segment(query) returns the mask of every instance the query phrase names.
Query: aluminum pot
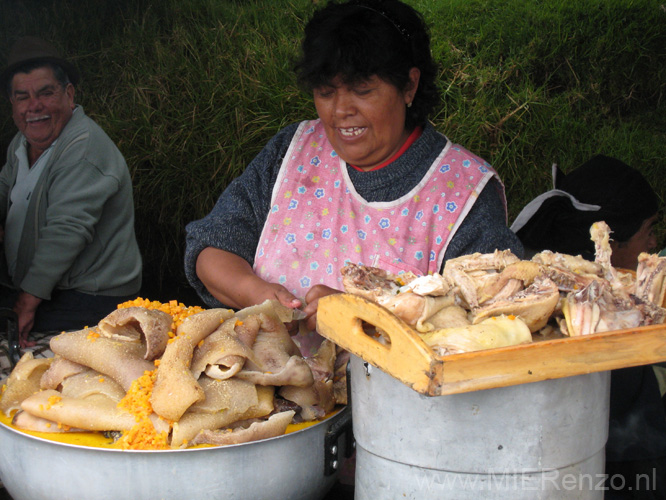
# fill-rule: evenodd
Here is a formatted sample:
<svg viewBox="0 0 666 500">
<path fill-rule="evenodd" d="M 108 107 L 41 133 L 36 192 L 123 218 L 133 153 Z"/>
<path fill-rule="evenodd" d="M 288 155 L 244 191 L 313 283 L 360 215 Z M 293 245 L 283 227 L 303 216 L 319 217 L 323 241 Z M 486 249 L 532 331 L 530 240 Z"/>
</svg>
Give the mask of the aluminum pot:
<svg viewBox="0 0 666 500">
<path fill-rule="evenodd" d="M 135 500 L 232 499 L 274 500 L 279 499 L 314 500 L 323 498 L 336 481 L 339 465 L 351 450 L 351 409 L 347 407 L 318 424 L 281 436 L 251 443 L 220 447 L 162 451 L 122 451 L 64 444 L 32 436 L 0 423 L 0 479 L 14 500 L 107 500 L 131 499 Z"/>
<path fill-rule="evenodd" d="M 356 453 L 355 500 L 427 499 L 474 500 L 481 498 L 500 500 L 574 499 L 599 500 L 603 498 L 604 449 L 607 437 L 610 381 L 609 371 L 458 394 L 437 396 L 424 396 L 391 376 L 356 357 L 351 356 L 351 389 Z"/>
</svg>

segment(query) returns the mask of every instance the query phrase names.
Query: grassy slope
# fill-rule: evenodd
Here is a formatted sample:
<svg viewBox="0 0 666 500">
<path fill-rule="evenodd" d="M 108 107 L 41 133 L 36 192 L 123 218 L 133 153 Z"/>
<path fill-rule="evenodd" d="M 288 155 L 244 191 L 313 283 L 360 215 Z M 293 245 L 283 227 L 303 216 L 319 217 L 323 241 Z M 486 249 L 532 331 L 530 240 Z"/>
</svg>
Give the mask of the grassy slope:
<svg viewBox="0 0 666 500">
<path fill-rule="evenodd" d="M 134 178 L 138 235 L 146 260 L 146 276 L 172 288 L 183 285 L 182 262 L 185 223 L 206 214 L 219 194 L 276 131 L 289 122 L 315 116 L 311 100 L 296 89 L 290 64 L 297 53 L 302 27 L 316 5 L 310 0 L 233 1 L 225 0 L 1 0 L 0 5 L 0 53 L 6 54 L 13 39 L 20 34 L 36 34 L 53 40 L 69 54 L 74 54 L 84 76 L 77 98 L 117 143 L 126 157 Z M 659 1 L 580 0 L 541 2 L 513 0 L 413 0 L 408 2 L 423 12 L 431 27 L 434 55 L 441 65 L 441 86 L 444 99 L 432 122 L 447 136 L 489 160 L 498 169 L 506 184 L 511 219 L 530 198 L 549 188 L 552 162 L 569 171 L 597 152 L 614 155 L 641 169 L 665 200 L 666 178 L 660 171 L 666 166 L 666 118 L 663 95 L 666 85 L 666 13 Z M 7 102 L 0 107 L 0 147 L 3 152 L 14 131 Z M 184 291 L 177 288 L 162 291 L 161 299 L 173 298 Z"/>
</svg>

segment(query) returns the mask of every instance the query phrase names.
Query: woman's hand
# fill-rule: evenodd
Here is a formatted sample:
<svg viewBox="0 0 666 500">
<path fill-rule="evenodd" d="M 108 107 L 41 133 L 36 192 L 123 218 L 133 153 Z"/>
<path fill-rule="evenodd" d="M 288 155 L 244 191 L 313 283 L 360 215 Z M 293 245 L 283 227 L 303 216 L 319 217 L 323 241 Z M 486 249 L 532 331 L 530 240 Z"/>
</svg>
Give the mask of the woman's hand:
<svg viewBox="0 0 666 500">
<path fill-rule="evenodd" d="M 262 303 L 266 300 L 276 299 L 283 305 L 290 308 L 297 308 L 301 306 L 302 302 L 283 286 L 275 283 L 270 283 L 258 277 L 248 262 L 244 259 L 232 253 L 217 249 L 209 246 L 199 254 L 196 264 L 196 271 L 199 278 L 211 294 L 222 303 L 233 308 L 240 309 Z"/>
<path fill-rule="evenodd" d="M 303 308 L 303 312 L 307 315 L 305 319 L 307 328 L 312 331 L 316 331 L 316 315 L 318 304 L 318 300 L 323 297 L 336 293 L 342 293 L 338 290 L 324 285 L 314 285 L 307 293 L 305 297 L 306 306 Z"/>
<path fill-rule="evenodd" d="M 262 303 L 266 300 L 277 300 L 284 306 L 295 309 L 301 307 L 302 301 L 297 298 L 282 285 L 268 282 L 258 277 L 248 262 L 235 254 L 214 248 L 208 247 L 199 254 L 196 265 L 197 275 L 210 293 L 218 300 L 227 306 L 239 309 Z M 304 320 L 308 329 L 316 331 L 316 314 L 319 298 L 341 291 L 324 285 L 315 285 L 307 293 L 305 297 L 306 306 L 302 309 L 306 316 Z"/>
</svg>

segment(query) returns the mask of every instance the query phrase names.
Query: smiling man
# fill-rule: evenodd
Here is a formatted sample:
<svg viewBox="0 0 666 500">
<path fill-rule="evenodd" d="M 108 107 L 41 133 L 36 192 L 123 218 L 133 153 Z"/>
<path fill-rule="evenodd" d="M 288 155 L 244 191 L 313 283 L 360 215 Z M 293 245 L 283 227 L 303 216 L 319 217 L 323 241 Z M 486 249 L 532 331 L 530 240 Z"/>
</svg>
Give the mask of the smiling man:
<svg viewBox="0 0 666 500">
<path fill-rule="evenodd" d="M 0 75 L 0 82 L 11 102 L 13 119 L 19 131 L 9 145 L 6 162 L 0 174 L 0 221 L 2 225 L 4 258 L 0 258 L 2 288 L 0 292 L 0 304 L 14 309 L 18 316 L 19 338 L 22 347 L 29 346 L 28 336 L 31 331 L 47 332 L 81 328 L 95 324 L 123 301 L 136 297 L 141 285 L 142 262 L 134 230 L 134 211 L 131 179 L 123 156 L 105 132 L 85 114 L 83 108 L 75 104 L 75 88 L 80 76 L 74 65 L 62 58 L 51 44 L 38 38 L 26 37 L 17 41 L 11 49 L 7 67 Z"/>
</svg>

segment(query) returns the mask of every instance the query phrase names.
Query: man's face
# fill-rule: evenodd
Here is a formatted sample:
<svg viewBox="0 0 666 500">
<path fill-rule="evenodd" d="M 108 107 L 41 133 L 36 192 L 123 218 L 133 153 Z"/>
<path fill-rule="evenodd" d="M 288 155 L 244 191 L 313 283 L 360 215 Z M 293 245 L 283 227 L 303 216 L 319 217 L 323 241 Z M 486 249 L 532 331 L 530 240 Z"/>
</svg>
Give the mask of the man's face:
<svg viewBox="0 0 666 500">
<path fill-rule="evenodd" d="M 28 73 L 18 73 L 13 76 L 11 87 L 11 97 L 13 120 L 18 128 L 25 136 L 30 146 L 31 157 L 36 158 L 56 140 L 71 117 L 74 109 L 74 87 L 70 84 L 63 88 L 54 75 L 53 70 L 49 67 L 42 67 L 33 70 Z"/>
</svg>

